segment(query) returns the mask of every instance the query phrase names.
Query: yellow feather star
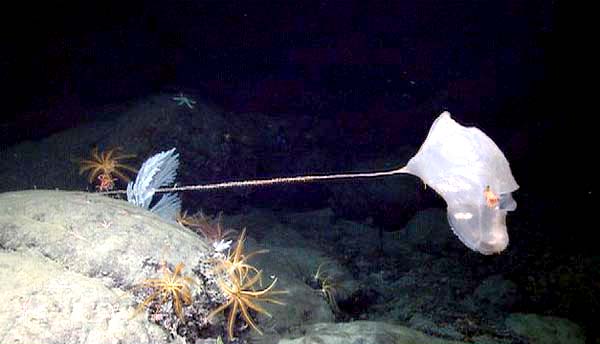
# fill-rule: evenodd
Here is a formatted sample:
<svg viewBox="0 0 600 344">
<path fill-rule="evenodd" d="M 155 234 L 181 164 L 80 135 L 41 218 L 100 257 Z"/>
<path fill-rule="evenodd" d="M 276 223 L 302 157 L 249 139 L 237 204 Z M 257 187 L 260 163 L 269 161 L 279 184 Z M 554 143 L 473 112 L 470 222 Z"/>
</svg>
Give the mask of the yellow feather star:
<svg viewBox="0 0 600 344">
<path fill-rule="evenodd" d="M 192 305 L 192 295 L 190 287 L 192 284 L 196 284 L 193 278 L 181 275 L 185 264 L 181 262 L 177 264 L 172 272 L 168 268 L 165 263 L 163 266 L 163 277 L 155 279 L 146 279 L 139 286 L 153 289 L 153 293 L 144 300 L 137 308 L 136 313 L 147 307 L 152 302 L 160 296 L 160 305 L 172 300 L 173 308 L 182 322 L 184 321 L 183 310 L 183 305 Z"/>
<path fill-rule="evenodd" d="M 261 278 L 262 272 L 255 267 L 247 263 L 248 258 L 256 254 L 267 252 L 264 250 L 256 251 L 244 256 L 243 250 L 245 238 L 245 228 L 239 237 L 236 248 L 233 252 L 227 259 L 221 260 L 215 268 L 215 273 L 222 275 L 216 279 L 220 290 L 227 296 L 227 302 L 213 310 L 208 316 L 209 319 L 231 306 L 228 317 L 228 332 L 229 338 L 233 338 L 234 326 L 238 311 L 241 315 L 244 321 L 260 334 L 263 334 L 256 324 L 249 312 L 250 309 L 270 317 L 272 315 L 256 302 L 267 302 L 280 305 L 286 304 L 270 297 L 274 295 L 289 293 L 285 290 L 273 290 L 278 278 L 274 279 L 269 286 L 261 290 L 257 290 L 254 286 L 258 283 L 262 285 Z"/>
<path fill-rule="evenodd" d="M 118 148 L 108 150 L 108 151 L 99 152 L 97 147 L 92 150 L 92 160 L 84 160 L 80 161 L 80 166 L 79 173 L 80 175 L 89 170 L 89 175 L 88 179 L 91 184 L 98 176 L 104 175 L 109 177 L 114 175 L 126 182 L 127 182 L 131 179 L 119 170 L 121 169 L 136 173 L 138 170 L 126 164 L 118 162 L 121 160 L 133 158 L 137 155 L 133 154 L 119 154 L 114 152 L 118 150 Z"/>
</svg>

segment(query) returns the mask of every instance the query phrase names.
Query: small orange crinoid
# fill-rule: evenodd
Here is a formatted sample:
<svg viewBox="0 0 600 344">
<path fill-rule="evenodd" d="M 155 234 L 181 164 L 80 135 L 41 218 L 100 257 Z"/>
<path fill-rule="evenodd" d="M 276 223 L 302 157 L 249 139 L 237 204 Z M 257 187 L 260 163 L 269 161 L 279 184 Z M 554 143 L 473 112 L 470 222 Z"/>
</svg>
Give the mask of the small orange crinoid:
<svg viewBox="0 0 600 344">
<path fill-rule="evenodd" d="M 183 226 L 191 229 L 195 232 L 202 235 L 207 240 L 212 243 L 229 240 L 233 234 L 237 233 L 237 230 L 223 227 L 221 219 L 223 213 L 221 213 L 215 218 L 211 218 L 205 215 L 200 211 L 192 215 L 188 215 L 187 211 L 178 213 L 176 221 Z"/>
<path fill-rule="evenodd" d="M 312 281 L 310 281 L 310 285 L 324 296 L 324 297 L 329 304 L 334 313 L 340 313 L 340 310 L 336 300 L 336 295 L 339 288 L 340 290 L 340 284 L 336 280 L 329 276 L 329 274 L 324 268 L 329 262 L 322 262 L 318 267 L 316 273 L 312 277 Z"/>
<path fill-rule="evenodd" d="M 160 297 L 159 304 L 164 304 L 170 300 L 172 303 L 172 307 L 176 314 L 182 322 L 184 321 L 183 310 L 183 306 L 192 305 L 192 298 L 191 285 L 196 284 L 194 280 L 190 277 L 182 275 L 182 271 L 184 267 L 183 262 L 179 262 L 171 273 L 169 268 L 163 262 L 163 278 L 147 279 L 142 282 L 139 287 L 151 288 L 152 292 L 137 308 L 136 313 L 145 308 Z"/>
<path fill-rule="evenodd" d="M 257 254 L 266 252 L 266 250 L 255 251 L 247 255 L 243 252 L 245 237 L 245 228 L 239 238 L 234 252 L 227 258 L 218 261 L 214 269 L 215 274 L 218 276 L 217 283 L 222 292 L 227 298 L 227 302 L 210 312 L 207 318 L 212 318 L 219 313 L 230 307 L 227 326 L 229 338 L 233 338 L 234 326 L 238 311 L 245 322 L 260 334 L 262 333 L 251 316 L 250 310 L 272 317 L 270 313 L 257 302 L 264 302 L 282 305 L 286 305 L 272 296 L 289 293 L 285 290 L 273 290 L 277 281 L 276 277 L 265 289 L 260 289 L 262 286 L 262 271 L 251 265 L 246 261 L 251 257 Z M 258 282 L 259 286 L 255 286 Z"/>
<path fill-rule="evenodd" d="M 250 314 L 249 310 L 271 317 L 271 314 L 256 302 L 267 302 L 282 305 L 286 304 L 270 297 L 279 294 L 285 294 L 289 292 L 282 290 L 273 290 L 278 278 L 274 279 L 269 286 L 261 290 L 256 290 L 255 285 L 261 278 L 261 271 L 250 277 L 250 275 L 246 274 L 240 277 L 235 274 L 229 275 L 228 279 L 221 278 L 217 279 L 217 283 L 221 290 L 227 296 L 227 302 L 216 308 L 206 317 L 210 319 L 227 308 L 231 307 L 228 317 L 228 326 L 227 326 L 229 338 L 233 338 L 234 326 L 238 311 L 240 312 L 244 321 L 260 334 L 264 334 L 258 327 Z"/>
<path fill-rule="evenodd" d="M 220 260 L 215 268 L 215 273 L 225 272 L 229 275 L 236 275 L 240 280 L 251 272 L 258 274 L 259 270 L 255 267 L 249 264 L 248 260 L 252 257 L 258 254 L 268 253 L 270 250 L 265 249 L 254 251 L 247 254 L 244 252 L 244 248 L 246 236 L 246 229 L 244 228 L 237 241 L 235 249 L 230 253 L 227 259 Z"/>
<path fill-rule="evenodd" d="M 138 171 L 131 166 L 121 163 L 120 160 L 134 158 L 136 154 L 120 154 L 116 152 L 120 148 L 111 149 L 103 152 L 99 152 L 97 147 L 91 151 L 92 156 L 92 160 L 84 160 L 80 161 L 80 166 L 79 173 L 80 175 L 87 171 L 89 171 L 88 181 L 92 184 L 96 178 L 100 181 L 99 189 L 104 189 L 101 191 L 106 191 L 114 186 L 114 182 L 108 182 L 114 180 L 112 176 L 115 176 L 126 182 L 127 182 L 131 179 L 120 170 L 125 170 L 136 173 Z"/>
</svg>

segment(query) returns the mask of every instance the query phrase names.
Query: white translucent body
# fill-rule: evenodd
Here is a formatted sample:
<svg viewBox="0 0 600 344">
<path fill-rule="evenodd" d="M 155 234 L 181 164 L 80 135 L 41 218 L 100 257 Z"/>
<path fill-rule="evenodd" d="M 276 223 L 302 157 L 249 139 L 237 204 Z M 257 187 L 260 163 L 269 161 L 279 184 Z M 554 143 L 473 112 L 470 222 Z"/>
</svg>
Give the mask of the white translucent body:
<svg viewBox="0 0 600 344">
<path fill-rule="evenodd" d="M 499 253 L 507 247 L 509 241 L 505 218 L 507 212 L 516 209 L 516 203 L 512 198 L 511 193 L 519 188 L 512 174 L 509 164 L 503 153 L 489 137 L 477 128 L 462 126 L 453 120 L 448 112 L 444 112 L 434 122 L 425 141 L 417 153 L 402 170 L 419 177 L 443 197 L 448 206 L 448 217 L 452 230 L 466 246 L 483 254 Z M 486 189 L 496 196 L 497 200 L 490 200 L 485 193 Z"/>
</svg>

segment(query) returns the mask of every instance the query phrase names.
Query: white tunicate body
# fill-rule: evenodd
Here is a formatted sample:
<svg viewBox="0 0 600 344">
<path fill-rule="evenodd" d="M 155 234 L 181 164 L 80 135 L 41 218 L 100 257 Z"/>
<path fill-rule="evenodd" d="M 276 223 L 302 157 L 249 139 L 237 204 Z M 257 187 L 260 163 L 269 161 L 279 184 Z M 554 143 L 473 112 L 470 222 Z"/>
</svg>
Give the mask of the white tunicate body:
<svg viewBox="0 0 600 344">
<path fill-rule="evenodd" d="M 509 239 L 506 224 L 506 213 L 516 208 L 516 203 L 510 194 L 519 188 L 512 174 L 509 164 L 503 153 L 489 137 L 477 128 L 462 126 L 452 119 L 448 112 L 444 112 L 434 122 L 425 141 L 415 156 L 411 159 L 403 170 L 420 178 L 442 196 L 448 205 L 448 219 L 453 231 L 466 246 L 483 254 L 499 253 L 507 247 Z M 485 195 L 486 189 L 498 196 L 498 202 L 490 204 Z"/>
</svg>

